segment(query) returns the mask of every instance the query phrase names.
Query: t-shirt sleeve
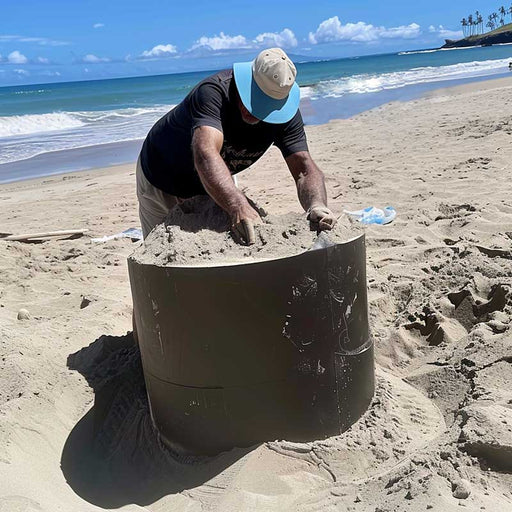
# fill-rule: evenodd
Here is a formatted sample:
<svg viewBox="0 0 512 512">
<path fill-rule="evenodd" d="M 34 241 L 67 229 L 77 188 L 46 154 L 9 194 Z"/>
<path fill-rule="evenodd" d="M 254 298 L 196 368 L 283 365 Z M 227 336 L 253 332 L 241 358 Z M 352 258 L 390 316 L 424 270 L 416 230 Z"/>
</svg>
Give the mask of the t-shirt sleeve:
<svg viewBox="0 0 512 512">
<path fill-rule="evenodd" d="M 192 133 L 197 127 L 204 126 L 210 126 L 215 128 L 222 132 L 221 112 L 223 105 L 223 96 L 221 90 L 214 84 L 206 83 L 199 86 L 195 92 L 191 95 L 190 102 L 190 114 L 192 118 Z"/>
<path fill-rule="evenodd" d="M 288 122 L 278 129 L 275 138 L 274 143 L 281 151 L 284 158 L 285 158 L 294 153 L 301 151 L 308 151 L 308 146 L 302 117 L 299 109 L 295 116 Z"/>
</svg>

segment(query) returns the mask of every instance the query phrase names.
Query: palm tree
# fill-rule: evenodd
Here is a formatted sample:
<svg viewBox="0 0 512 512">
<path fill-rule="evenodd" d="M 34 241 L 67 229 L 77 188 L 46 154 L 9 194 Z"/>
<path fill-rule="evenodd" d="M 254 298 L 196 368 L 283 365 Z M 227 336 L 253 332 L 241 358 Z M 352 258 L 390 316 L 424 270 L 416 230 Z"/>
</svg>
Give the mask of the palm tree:
<svg viewBox="0 0 512 512">
<path fill-rule="evenodd" d="M 480 30 L 479 25 L 480 21 L 480 17 L 481 17 L 479 12 L 478 9 L 475 13 L 475 19 L 476 33 L 479 34 Z"/>
<path fill-rule="evenodd" d="M 466 38 L 467 29 L 467 25 L 468 25 L 466 18 L 463 18 L 461 21 L 462 28 L 463 32 L 463 34 Z"/>
<path fill-rule="evenodd" d="M 507 12 L 504 6 L 502 6 L 499 8 L 499 12 L 503 20 L 505 17 Z M 504 24 L 503 22 L 502 25 Z"/>
<path fill-rule="evenodd" d="M 512 3 L 511 5 L 508 12 L 509 12 L 510 17 L 511 19 L 511 23 L 512 21 Z"/>
<path fill-rule="evenodd" d="M 481 14 L 479 14 L 478 17 L 477 21 L 479 26 L 480 27 L 479 32 L 482 33 L 484 32 L 483 23 L 483 18 Z"/>
<path fill-rule="evenodd" d="M 474 26 L 473 20 L 473 16 L 471 13 L 468 17 L 468 24 L 470 28 L 470 36 L 473 35 L 473 24 Z"/>
<path fill-rule="evenodd" d="M 488 16 L 488 21 L 486 25 L 486 26 L 490 28 L 490 31 L 494 30 L 495 26 L 492 14 Z"/>
</svg>

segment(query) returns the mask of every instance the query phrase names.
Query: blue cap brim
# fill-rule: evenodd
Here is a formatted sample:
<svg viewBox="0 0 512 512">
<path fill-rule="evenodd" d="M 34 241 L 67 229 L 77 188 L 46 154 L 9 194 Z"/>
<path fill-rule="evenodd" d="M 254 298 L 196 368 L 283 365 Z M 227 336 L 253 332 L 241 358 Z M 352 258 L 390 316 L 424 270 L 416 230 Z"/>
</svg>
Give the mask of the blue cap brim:
<svg viewBox="0 0 512 512">
<path fill-rule="evenodd" d="M 287 98 L 280 100 L 273 99 L 264 93 L 254 81 L 252 73 L 252 62 L 243 62 L 233 64 L 234 78 L 242 102 L 248 111 L 255 117 L 265 122 L 275 124 L 281 124 L 290 121 L 295 115 L 299 107 L 300 99 L 300 89 L 296 82 L 292 87 Z"/>
</svg>

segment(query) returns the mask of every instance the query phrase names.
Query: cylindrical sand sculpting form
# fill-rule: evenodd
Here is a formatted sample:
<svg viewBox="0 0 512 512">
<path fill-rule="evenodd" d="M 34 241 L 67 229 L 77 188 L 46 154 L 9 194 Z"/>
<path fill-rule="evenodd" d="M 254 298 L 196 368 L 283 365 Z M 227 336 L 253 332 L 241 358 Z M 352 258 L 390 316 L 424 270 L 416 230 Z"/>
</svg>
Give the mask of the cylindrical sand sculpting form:
<svg viewBox="0 0 512 512">
<path fill-rule="evenodd" d="M 341 243 L 334 243 L 340 232 L 317 238 L 303 218 L 295 217 L 296 223 L 286 235 L 276 222 L 262 225 L 258 232 L 290 238 L 311 237 L 311 248 L 296 255 L 274 259 L 259 259 L 247 255 L 248 248 L 233 246 L 249 262 L 228 264 L 221 257 L 214 262 L 199 258 L 193 266 L 160 261 L 163 239 L 169 244 L 169 254 L 177 255 L 184 241 L 176 234 L 184 229 L 162 225 L 155 230 L 143 246 L 128 261 L 140 349 L 153 422 L 167 444 L 198 454 L 213 454 L 239 446 L 246 446 L 269 440 L 309 441 L 339 434 L 352 425 L 366 410 L 374 394 L 374 371 L 373 346 L 368 328 L 364 236 L 359 234 Z M 191 230 L 183 236 L 210 236 L 205 231 Z M 211 236 L 228 241 L 229 236 L 220 230 Z M 156 246 L 158 255 L 150 259 L 149 254 Z M 288 251 L 298 251 L 291 242 Z"/>
</svg>

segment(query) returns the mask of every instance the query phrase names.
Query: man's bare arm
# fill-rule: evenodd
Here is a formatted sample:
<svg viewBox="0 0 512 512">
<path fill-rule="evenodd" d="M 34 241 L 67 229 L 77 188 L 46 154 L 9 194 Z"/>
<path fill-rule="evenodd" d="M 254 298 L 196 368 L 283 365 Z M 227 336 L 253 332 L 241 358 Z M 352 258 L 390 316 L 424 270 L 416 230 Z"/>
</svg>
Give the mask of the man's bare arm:
<svg viewBox="0 0 512 512">
<path fill-rule="evenodd" d="M 289 169 L 296 183 L 299 200 L 304 210 L 308 212 L 310 220 L 318 224 L 320 229 L 331 229 L 337 220 L 327 206 L 327 196 L 324 177 L 323 173 L 318 167 L 311 157 L 309 151 L 300 151 L 290 155 L 285 159 Z"/>
<path fill-rule="evenodd" d="M 324 178 L 323 174 L 311 157 L 309 151 L 302 151 L 290 155 L 286 158 L 286 162 L 291 173 L 296 183 L 299 200 L 305 211 L 316 205 L 323 206 L 327 206 L 327 197 Z"/>
<path fill-rule="evenodd" d="M 230 172 L 220 154 L 223 142 L 223 134 L 215 128 L 207 126 L 202 126 L 195 129 L 192 140 L 192 147 L 195 167 L 206 191 L 219 206 L 228 213 L 231 219 L 233 228 L 240 233 L 247 243 L 254 243 L 254 224 L 260 222 L 260 218 L 258 214 L 250 205 L 245 196 L 235 185 Z"/>
</svg>

